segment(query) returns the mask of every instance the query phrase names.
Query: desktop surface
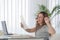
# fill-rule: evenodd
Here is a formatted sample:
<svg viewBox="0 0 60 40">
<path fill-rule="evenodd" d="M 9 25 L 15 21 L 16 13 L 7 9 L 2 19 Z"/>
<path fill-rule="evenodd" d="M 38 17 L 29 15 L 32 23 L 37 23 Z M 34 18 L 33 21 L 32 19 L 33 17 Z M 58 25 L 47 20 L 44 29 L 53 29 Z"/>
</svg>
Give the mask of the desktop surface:
<svg viewBox="0 0 60 40">
<path fill-rule="evenodd" d="M 14 35 L 8 36 L 10 35 L 6 36 L 8 35 L 2 35 L 1 37 L 0 35 L 0 39 L 4 39 L 13 40 L 38 40 L 36 39 L 41 40 L 43 40 L 43 38 L 38 38 L 40 39 L 33 37 L 32 37 L 28 35 Z"/>
<path fill-rule="evenodd" d="M 1 35 L 0 38 L 0 39 L 4 39 L 15 40 L 20 40 L 20 39 L 24 40 L 22 39 L 27 40 L 43 40 L 43 38 L 40 38 L 32 37 L 28 35 L 15 35 L 11 36 L 7 35 L 9 36 L 5 35 Z M 55 34 L 54 36 L 50 37 L 50 40 L 60 40 L 60 34 Z"/>
</svg>

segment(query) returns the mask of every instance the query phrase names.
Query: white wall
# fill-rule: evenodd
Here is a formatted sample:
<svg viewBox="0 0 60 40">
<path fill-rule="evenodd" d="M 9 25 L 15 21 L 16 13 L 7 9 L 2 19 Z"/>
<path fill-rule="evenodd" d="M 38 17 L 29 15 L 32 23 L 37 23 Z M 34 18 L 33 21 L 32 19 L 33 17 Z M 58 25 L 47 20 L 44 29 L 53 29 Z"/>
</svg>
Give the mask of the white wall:
<svg viewBox="0 0 60 40">
<path fill-rule="evenodd" d="M 20 21 L 21 21 L 20 17 L 21 13 L 19 12 L 21 12 L 20 7 L 21 3 L 20 2 L 22 1 L 16 0 L 0 0 L 0 22 L 1 23 L 1 21 L 4 21 L 5 19 L 7 26 L 7 28 L 9 33 L 16 33 L 16 29 L 18 31 L 17 29 L 20 28 Z M 1 24 L 0 25 L 0 30 L 2 30 L 2 28 Z"/>
</svg>

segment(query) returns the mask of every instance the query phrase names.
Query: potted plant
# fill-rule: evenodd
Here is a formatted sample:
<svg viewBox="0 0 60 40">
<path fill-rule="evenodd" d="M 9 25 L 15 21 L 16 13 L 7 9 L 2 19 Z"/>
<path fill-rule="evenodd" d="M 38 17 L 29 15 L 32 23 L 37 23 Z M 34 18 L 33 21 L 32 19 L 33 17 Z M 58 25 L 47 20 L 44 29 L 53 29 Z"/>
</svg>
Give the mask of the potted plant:
<svg viewBox="0 0 60 40">
<path fill-rule="evenodd" d="M 52 20 L 54 16 L 56 16 L 57 14 L 60 14 L 60 5 L 55 6 L 50 13 L 50 10 L 45 6 L 44 5 L 38 5 L 39 8 L 39 11 L 38 12 L 41 12 L 42 11 L 48 13 L 48 15 Z M 54 12 L 56 13 L 54 14 Z M 37 15 L 37 12 L 36 15 Z M 53 14 L 54 14 L 54 15 Z M 53 15 L 53 16 L 52 15 Z M 52 17 L 52 18 L 51 17 Z"/>
</svg>

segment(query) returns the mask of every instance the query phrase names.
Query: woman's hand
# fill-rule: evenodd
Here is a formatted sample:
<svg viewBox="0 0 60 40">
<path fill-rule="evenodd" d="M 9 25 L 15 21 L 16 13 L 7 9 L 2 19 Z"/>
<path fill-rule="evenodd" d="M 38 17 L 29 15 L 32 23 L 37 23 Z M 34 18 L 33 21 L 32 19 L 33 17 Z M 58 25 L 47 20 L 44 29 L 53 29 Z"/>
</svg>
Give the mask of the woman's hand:
<svg viewBox="0 0 60 40">
<path fill-rule="evenodd" d="M 24 28 L 24 26 L 21 22 L 21 27 Z"/>
<path fill-rule="evenodd" d="M 48 17 L 45 17 L 44 19 L 46 24 L 50 24 L 50 21 Z"/>
<path fill-rule="evenodd" d="M 24 29 L 27 29 L 27 25 L 26 27 L 23 23 L 21 23 L 21 27 Z"/>
</svg>

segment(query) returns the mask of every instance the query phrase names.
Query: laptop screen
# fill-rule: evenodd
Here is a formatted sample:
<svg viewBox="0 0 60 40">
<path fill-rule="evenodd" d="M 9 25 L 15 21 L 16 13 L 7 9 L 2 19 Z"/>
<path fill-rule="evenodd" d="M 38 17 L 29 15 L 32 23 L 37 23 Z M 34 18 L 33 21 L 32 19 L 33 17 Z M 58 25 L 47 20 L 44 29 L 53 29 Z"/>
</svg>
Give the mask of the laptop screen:
<svg viewBox="0 0 60 40">
<path fill-rule="evenodd" d="M 4 34 L 4 35 L 8 35 L 7 27 L 6 22 L 7 21 L 1 21 Z"/>
</svg>

